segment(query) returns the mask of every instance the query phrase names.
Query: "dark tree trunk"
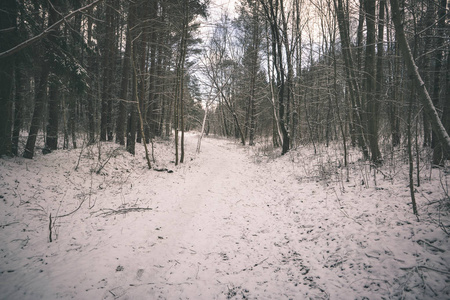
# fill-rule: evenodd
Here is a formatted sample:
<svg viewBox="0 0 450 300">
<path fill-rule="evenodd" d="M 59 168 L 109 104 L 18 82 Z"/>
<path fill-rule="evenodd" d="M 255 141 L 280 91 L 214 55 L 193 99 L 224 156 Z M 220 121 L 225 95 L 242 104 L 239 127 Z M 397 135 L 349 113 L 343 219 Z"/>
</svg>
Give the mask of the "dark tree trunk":
<svg viewBox="0 0 450 300">
<path fill-rule="evenodd" d="M 117 109 L 116 132 L 116 142 L 121 145 L 125 145 L 125 135 L 127 120 L 127 107 L 126 103 L 128 96 L 128 90 L 130 71 L 131 40 L 132 38 L 130 31 L 130 28 L 134 27 L 134 21 L 131 14 L 129 8 L 129 12 L 127 24 L 126 43 L 122 69 L 121 82 L 118 107 Z"/>
<path fill-rule="evenodd" d="M 8 57 L 0 58 L 0 157 L 3 155 L 9 155 L 11 152 L 11 112 L 13 80 L 14 64 L 14 58 Z M 16 31 L 17 1 L 13 0 L 4 0 L 2 3 L 2 7 L 0 10 L 0 53 L 10 49 L 15 39 Z"/>
<path fill-rule="evenodd" d="M 103 141 L 110 140 L 111 134 L 111 108 L 112 102 L 111 95 L 112 97 L 111 91 L 113 80 L 112 67 L 114 63 L 113 51 L 112 50 L 114 46 L 114 36 L 113 15 L 114 11 L 110 4 L 107 4 L 106 7 L 105 38 L 103 45 L 103 56 L 102 63 L 103 73 L 102 77 L 103 82 L 102 89 L 101 112 L 100 135 L 100 140 Z"/>
<path fill-rule="evenodd" d="M 252 44 L 250 48 L 251 64 L 249 100 L 249 144 L 250 146 L 254 145 L 255 134 L 256 128 L 256 111 L 257 113 L 255 96 L 256 90 L 256 80 L 258 72 L 258 51 L 260 44 L 260 39 L 259 18 L 257 9 L 258 7 L 256 3 L 253 10 L 252 27 Z"/>
<path fill-rule="evenodd" d="M 442 71 L 443 51 L 449 48 L 444 48 L 444 43 L 446 36 L 445 34 L 446 30 L 446 14 L 447 0 L 440 0 L 438 12 L 437 32 L 434 62 L 434 78 L 432 86 L 432 94 L 433 104 L 436 106 L 440 106 L 441 76 Z M 445 154 L 441 143 L 438 139 L 436 134 L 434 132 L 432 136 L 433 156 L 433 164 L 443 166 L 445 160 L 448 156 L 448 154 Z M 450 128 L 445 126 L 449 117 L 444 113 L 442 117 L 443 124 L 448 133 Z M 443 102 L 443 111 L 448 111 L 447 105 Z"/>
<path fill-rule="evenodd" d="M 367 128 L 369 144 L 371 152 L 371 161 L 375 164 L 381 163 L 381 154 L 378 143 L 378 122 L 379 106 L 377 97 L 375 94 L 376 80 L 375 82 L 376 73 L 382 73 L 383 69 L 377 70 L 375 69 L 376 65 L 375 48 L 376 41 L 375 20 L 376 16 L 375 15 L 375 0 L 365 0 L 366 23 L 367 29 L 366 51 L 365 64 L 365 73 L 367 114 Z"/>
<path fill-rule="evenodd" d="M 137 107 L 135 103 L 130 103 L 129 107 L 129 111 L 127 125 L 127 138 L 126 147 L 128 152 L 134 155 L 135 153 L 136 136 L 137 122 L 137 114 L 136 107 Z M 136 45 L 135 36 L 136 38 L 135 27 L 134 25 L 129 32 L 131 37 L 130 54 L 130 63 L 133 64 L 135 63 Z M 137 2 L 133 3 L 130 3 L 129 16 L 133 24 L 136 24 L 138 12 Z M 137 77 L 134 71 L 133 73 L 132 80 L 132 95 L 131 99 L 136 100 L 138 97 L 138 88 Z"/>
<path fill-rule="evenodd" d="M 24 75 L 21 69 L 19 64 L 16 64 L 15 75 L 15 90 L 14 113 L 14 120 L 12 138 L 12 154 L 16 156 L 18 155 L 19 145 L 20 130 L 22 129 L 23 123 L 23 97 L 24 89 L 23 91 L 24 81 Z"/>
<path fill-rule="evenodd" d="M 47 97 L 48 81 L 51 67 L 55 68 L 55 55 L 49 46 L 43 46 L 43 53 L 44 58 L 41 64 L 41 69 L 38 83 L 35 95 L 35 105 L 34 109 L 28 137 L 23 157 L 32 159 L 34 155 L 35 145 L 38 132 L 41 127 L 44 103 Z M 61 16 L 57 9 L 59 3 L 57 0 L 54 5 L 49 7 L 48 27 L 50 26 L 59 20 Z M 50 44 L 56 44 L 56 35 L 59 31 L 55 31 L 54 33 L 49 35 L 48 39 Z"/>
<path fill-rule="evenodd" d="M 450 138 L 442 123 L 434 106 L 432 100 L 424 83 L 418 71 L 417 65 L 416 65 L 404 31 L 403 24 L 401 18 L 398 0 L 390 0 L 391 5 L 392 17 L 396 31 L 396 34 L 399 45 L 409 73 L 414 83 L 419 95 L 419 99 L 423 105 L 426 113 L 431 123 L 433 129 L 446 151 L 450 148 Z"/>
<path fill-rule="evenodd" d="M 59 90 L 59 84 L 53 81 L 49 84 L 48 105 L 48 118 L 47 127 L 46 144 L 46 148 L 50 150 L 56 150 L 58 147 L 58 133 L 59 117 L 60 113 L 59 104 L 60 103 L 59 99 L 60 95 Z M 54 80 L 57 81 L 57 79 Z"/>
<path fill-rule="evenodd" d="M 41 127 L 43 109 L 45 100 L 47 96 L 47 86 L 50 69 L 48 60 L 43 60 L 41 65 L 41 69 L 37 86 L 36 85 L 35 102 L 34 106 L 33 115 L 31 121 L 29 132 L 23 156 L 25 158 L 32 159 L 34 155 L 35 145 L 37 137 L 38 132 Z"/>
<path fill-rule="evenodd" d="M 49 150 L 56 150 L 58 147 L 58 140 L 59 118 L 60 112 L 59 108 L 60 104 L 59 94 L 60 80 L 57 76 L 59 68 L 56 55 L 53 50 L 47 49 L 47 52 L 52 52 L 50 54 L 50 72 L 56 75 L 50 77 L 49 81 L 48 100 L 48 117 L 46 126 L 47 134 L 45 143 L 45 147 Z M 62 9 L 60 0 L 55 0 L 50 7 L 49 19 L 53 23 L 57 22 L 61 18 L 60 13 Z M 57 45 L 56 37 L 60 35 L 60 29 L 54 29 L 53 33 L 49 35 L 49 40 L 53 45 Z"/>
<path fill-rule="evenodd" d="M 89 146 L 95 143 L 96 129 L 96 124 L 95 120 L 96 120 L 95 100 L 94 96 L 96 88 L 94 87 L 96 84 L 96 79 L 91 79 L 90 81 L 89 88 L 86 99 L 87 108 L 88 128 L 87 127 L 88 135 L 88 140 L 87 142 Z M 98 73 L 95 70 L 98 69 L 95 59 L 94 54 L 90 53 L 87 58 L 87 65 L 88 63 L 87 70 L 92 74 Z M 87 31 L 87 42 L 89 46 L 92 46 L 92 26 L 93 28 L 92 18 L 88 18 Z"/>
<path fill-rule="evenodd" d="M 353 119 L 355 123 L 354 127 L 358 133 L 357 137 L 358 143 L 362 150 L 365 159 L 369 159 L 369 152 L 368 152 L 363 121 L 361 114 L 362 106 L 361 108 L 360 92 L 358 83 L 356 80 L 356 76 L 350 46 L 349 30 L 348 21 L 346 20 L 344 8 L 342 0 L 334 0 L 334 4 L 336 11 L 337 18 L 342 47 L 346 75 L 349 88 L 349 92 L 352 106 L 352 112 L 354 115 Z"/>
<path fill-rule="evenodd" d="M 447 59 L 445 84 L 444 87 L 446 87 L 445 90 L 443 106 L 443 114 L 442 121 L 444 126 L 448 133 L 449 131 L 450 133 L 450 50 L 449 52 L 448 50 L 446 59 Z M 446 159 L 450 159 L 450 150 L 445 150 L 447 151 L 444 151 L 443 155 Z"/>
</svg>

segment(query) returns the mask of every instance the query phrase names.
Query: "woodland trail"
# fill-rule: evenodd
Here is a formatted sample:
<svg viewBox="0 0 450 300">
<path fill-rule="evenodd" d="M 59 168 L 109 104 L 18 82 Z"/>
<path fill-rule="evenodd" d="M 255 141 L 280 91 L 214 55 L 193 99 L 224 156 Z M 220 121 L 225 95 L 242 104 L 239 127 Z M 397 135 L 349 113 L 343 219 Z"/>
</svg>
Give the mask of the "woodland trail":
<svg viewBox="0 0 450 300">
<path fill-rule="evenodd" d="M 92 171 L 99 166 L 94 149 L 77 152 L 59 151 L 32 161 L 3 161 L 0 175 L 5 181 L 1 207 L 5 211 L 0 232 L 0 299 L 259 299 L 400 299 L 442 299 L 448 296 L 449 239 L 430 221 L 415 222 L 407 200 L 408 190 L 402 181 L 379 180 L 376 187 L 363 186 L 356 169 L 350 182 L 334 182 L 318 177 L 324 171 L 337 171 L 320 157 L 295 152 L 273 159 L 267 156 L 258 156 L 255 148 L 243 147 L 232 141 L 212 138 L 203 139 L 201 154 L 195 155 L 197 135 L 188 134 L 186 140 L 187 162 L 174 168 L 174 173 L 149 171 L 143 162 L 142 153 L 132 156 L 112 143 L 104 147 L 102 161 L 111 160 L 99 174 Z M 53 213 L 53 242 L 49 242 L 49 212 Z M 430 186 L 428 195 L 436 195 L 439 190 Z M 72 214 L 63 217 L 81 204 L 81 208 Z M 166 152 L 172 147 L 168 144 L 160 148 Z M 79 161 L 79 171 L 73 170 Z"/>
<path fill-rule="evenodd" d="M 264 203 L 267 197 L 275 196 L 276 190 L 268 189 L 264 181 L 267 176 L 241 151 L 236 151 L 236 144 L 218 143 L 203 140 L 200 164 L 194 161 L 179 174 L 169 174 L 165 177 L 173 182 L 168 190 L 156 192 L 153 196 L 154 203 L 158 206 L 148 227 L 153 227 L 154 243 L 145 252 L 129 256 L 134 264 L 136 259 L 141 262 L 137 264 L 147 267 L 137 282 L 133 277 L 135 270 L 124 271 L 112 286 L 123 284 L 125 278 L 131 279 L 125 293 L 132 299 L 141 295 L 147 295 L 154 300 L 158 297 L 170 299 L 206 299 L 229 298 L 239 293 L 247 293 L 240 278 L 244 274 L 255 276 L 251 270 L 258 269 L 260 273 L 275 249 L 271 236 L 267 239 L 264 234 L 268 227 L 277 228 L 277 223 L 270 211 L 269 205 Z M 256 275 L 252 280 L 259 281 Z M 140 244 L 137 239 L 134 244 Z"/>
<path fill-rule="evenodd" d="M 249 297 L 257 299 L 269 295 L 274 298 L 299 295 L 299 279 L 309 272 L 310 267 L 303 265 L 301 255 L 288 246 L 289 238 L 284 235 L 283 231 L 292 231 L 289 219 L 279 214 L 280 207 L 273 207 L 289 198 L 295 182 L 277 182 L 277 176 L 261 165 L 254 164 L 248 155 L 234 143 L 205 139 L 202 145 L 202 151 L 197 161 L 190 162 L 175 174 L 166 174 L 164 179 L 173 182 L 167 191 L 159 189 L 152 197 L 154 203 L 157 207 L 148 224 L 140 224 L 146 228 L 146 238 L 130 232 L 133 237 L 132 244 L 123 246 L 128 248 L 128 255 L 123 255 L 120 261 L 124 266 L 124 270 L 107 288 L 104 297 L 115 298 L 109 289 L 119 287 L 119 293 L 134 299 L 142 295 L 148 295 L 150 299 L 162 298 L 171 299 L 227 299 L 235 296 L 239 299 Z M 318 295 L 322 298 L 326 297 L 311 277 L 305 282 L 302 294 L 311 296 Z M 141 249 L 134 250 L 135 245 L 141 245 L 144 239 L 153 240 Z M 143 266 L 138 270 L 125 267 L 129 264 Z M 293 282 L 290 287 L 286 283 Z"/>
</svg>

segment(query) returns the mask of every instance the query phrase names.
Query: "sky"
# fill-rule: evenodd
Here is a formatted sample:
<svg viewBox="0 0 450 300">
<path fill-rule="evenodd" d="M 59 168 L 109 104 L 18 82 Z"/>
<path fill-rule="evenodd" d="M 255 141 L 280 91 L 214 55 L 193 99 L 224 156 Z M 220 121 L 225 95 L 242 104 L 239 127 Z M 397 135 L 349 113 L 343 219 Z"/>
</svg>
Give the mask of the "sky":
<svg viewBox="0 0 450 300">
<path fill-rule="evenodd" d="M 236 4 L 236 0 L 212 0 L 211 3 L 211 10 L 215 10 L 216 9 L 220 11 L 221 10 L 228 10 L 230 13 L 234 11 L 234 8 Z"/>
</svg>

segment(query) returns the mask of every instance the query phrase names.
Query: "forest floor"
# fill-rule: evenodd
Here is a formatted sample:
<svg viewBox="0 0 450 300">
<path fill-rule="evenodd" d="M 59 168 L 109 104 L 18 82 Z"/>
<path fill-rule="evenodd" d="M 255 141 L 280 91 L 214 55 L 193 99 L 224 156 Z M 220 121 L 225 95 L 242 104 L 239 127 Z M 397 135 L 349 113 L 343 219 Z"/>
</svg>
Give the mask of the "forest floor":
<svg viewBox="0 0 450 300">
<path fill-rule="evenodd" d="M 369 163 L 358 160 L 358 153 L 351 154 L 348 172 L 342 166 L 342 152 L 336 147 L 321 147 L 315 155 L 310 147 L 296 149 L 281 157 L 263 144 L 252 147 L 243 147 L 232 141 L 215 138 L 203 138 L 201 154 L 195 154 L 197 135 L 189 133 L 186 138 L 186 162 L 175 167 L 173 163 L 173 150 L 170 141 L 155 141 L 156 166 L 163 171 L 147 170 L 140 144 L 136 156 L 129 155 L 123 148 L 110 142 L 72 150 L 60 150 L 28 160 L 19 157 L 0 159 L 0 299 L 450 299 L 450 241 L 448 184 L 450 177 L 445 171 L 422 166 L 422 181 L 416 192 L 420 221 L 412 214 L 405 162 L 393 160 L 378 170 L 371 169 Z"/>
</svg>

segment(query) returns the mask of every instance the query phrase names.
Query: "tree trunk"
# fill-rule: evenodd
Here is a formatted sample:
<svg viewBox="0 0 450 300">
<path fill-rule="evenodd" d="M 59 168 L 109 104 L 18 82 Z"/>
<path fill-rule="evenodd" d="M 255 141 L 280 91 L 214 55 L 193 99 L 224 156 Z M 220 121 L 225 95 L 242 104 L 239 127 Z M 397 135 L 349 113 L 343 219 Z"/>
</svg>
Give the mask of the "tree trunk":
<svg viewBox="0 0 450 300">
<path fill-rule="evenodd" d="M 366 53 L 365 64 L 366 101 L 367 109 L 367 128 L 370 151 L 371 151 L 371 162 L 377 165 L 381 163 L 381 154 L 378 143 L 378 124 L 379 106 L 377 96 L 375 95 L 376 81 L 376 74 L 384 72 L 382 69 L 376 71 L 375 43 L 376 43 L 375 20 L 375 0 L 365 0 L 366 25 L 367 27 Z M 381 40 L 384 37 L 381 34 Z M 380 30 L 379 34 L 382 33 Z"/>
<path fill-rule="evenodd" d="M 158 127 L 159 125 L 157 112 L 158 106 L 157 99 L 158 101 L 157 90 L 158 72 L 161 68 L 160 63 L 161 63 L 162 53 L 159 53 L 157 58 L 158 43 L 158 32 L 157 11 L 158 5 L 156 0 L 152 0 L 150 6 L 150 16 L 149 49 L 150 53 L 149 58 L 149 84 L 148 103 L 144 116 L 147 124 L 146 129 L 146 138 L 152 138 L 158 134 Z"/>
<path fill-rule="evenodd" d="M 60 104 L 60 97 L 59 92 L 60 84 L 60 80 L 57 76 L 57 68 L 59 67 L 57 61 L 56 54 L 51 51 L 50 56 L 52 58 L 50 61 L 50 72 L 55 75 L 50 76 L 49 80 L 48 101 L 48 111 L 47 130 L 47 134 L 45 144 L 45 148 L 49 150 L 56 150 L 58 147 L 58 134 L 59 126 Z M 57 0 L 53 2 L 50 11 L 49 18 L 52 18 L 52 22 L 55 23 L 60 19 L 60 12 L 62 9 L 61 1 Z M 56 28 L 53 33 L 49 35 L 49 41 L 57 45 L 55 37 L 61 35 L 60 30 Z"/>
<path fill-rule="evenodd" d="M 180 122 L 181 132 L 180 151 L 181 149 L 180 158 L 180 163 L 184 163 L 185 150 L 184 147 L 185 117 L 185 113 L 184 111 L 185 105 L 184 94 L 185 92 L 184 87 L 185 83 L 184 79 L 186 75 L 185 64 L 186 57 L 187 53 L 187 43 L 189 27 L 189 5 L 186 0 L 184 2 L 185 6 L 184 11 L 185 11 L 182 37 L 181 56 L 182 59 L 180 67 L 181 76 L 180 81 Z"/>
<path fill-rule="evenodd" d="M 439 140 L 447 150 L 450 149 L 450 138 L 442 123 L 434 106 L 431 98 L 414 61 L 411 50 L 407 41 L 402 22 L 400 12 L 398 0 L 390 0 L 391 5 L 392 17 L 396 31 L 397 40 L 398 42 L 409 73 L 419 94 L 419 98 L 430 121 L 433 129 Z"/>
<path fill-rule="evenodd" d="M 435 48 L 434 67 L 434 78 L 432 86 L 432 97 L 434 105 L 439 105 L 440 101 L 440 91 L 442 67 L 443 54 L 443 50 L 449 48 L 444 48 L 444 42 L 446 37 L 445 33 L 446 29 L 446 14 L 447 0 L 440 0 L 440 3 L 438 11 L 437 34 L 438 32 L 437 40 Z M 449 156 L 445 152 L 441 143 L 437 139 L 436 134 L 433 134 L 432 138 L 433 154 L 433 164 L 443 166 L 445 160 Z M 443 124 L 448 133 L 450 128 L 446 125 L 446 120 L 443 119 L 449 117 L 444 114 L 443 113 L 442 118 Z M 443 102 L 443 112 L 446 106 Z"/>
<path fill-rule="evenodd" d="M 261 0 L 267 19 L 270 25 L 272 38 L 272 54 L 277 77 L 278 110 L 278 117 L 279 125 L 282 136 L 282 155 L 286 154 L 290 148 L 290 139 L 287 121 L 288 117 L 286 109 L 286 103 L 285 94 L 286 84 L 285 80 L 286 76 L 283 55 L 284 52 L 282 42 L 281 31 L 278 25 L 280 20 L 278 14 L 278 2 L 274 5 L 273 0 L 269 0 L 267 4 L 262 0 Z"/>
<path fill-rule="evenodd" d="M 208 113 L 209 107 L 209 103 L 207 103 L 204 112 L 203 120 L 202 122 L 202 126 L 198 141 L 196 151 L 196 153 L 200 153 L 201 146 L 201 142 L 204 134 L 205 133 L 205 129 Z"/>
<path fill-rule="evenodd" d="M 56 81 L 58 80 L 56 79 L 50 81 L 49 87 L 48 102 L 48 114 L 47 131 L 46 142 L 45 147 L 50 150 L 56 150 L 58 147 L 58 136 L 60 108 L 60 100 L 59 85 Z"/>
<path fill-rule="evenodd" d="M 123 62 L 121 78 L 121 83 L 119 96 L 119 100 L 116 123 L 116 143 L 119 143 L 121 145 L 125 145 L 125 136 L 127 113 L 127 108 L 128 88 L 130 72 L 130 61 L 131 49 L 132 37 L 130 32 L 134 25 L 133 15 L 131 11 L 131 6 L 130 4 L 128 11 L 127 29 L 125 45 L 125 50 L 123 58 Z"/>
<path fill-rule="evenodd" d="M 15 63 L 13 58 L 0 58 L 0 157 L 3 155 L 9 155 L 11 152 L 11 112 L 13 79 L 14 65 Z M 16 31 L 17 4 L 15 0 L 4 0 L 0 12 L 0 53 L 9 49 L 15 39 Z"/>
<path fill-rule="evenodd" d="M 14 118 L 12 138 L 12 154 L 16 156 L 18 155 L 19 145 L 20 130 L 22 129 L 23 123 L 23 103 L 24 99 L 23 98 L 24 90 L 23 86 L 24 84 L 24 75 L 21 69 L 20 71 L 20 66 L 16 61 L 15 80 L 15 91 L 16 89 L 14 104 Z"/>
<path fill-rule="evenodd" d="M 111 68 L 114 63 L 114 59 L 112 50 L 114 46 L 114 36 L 113 15 L 114 11 L 110 4 L 106 4 L 106 11 L 105 34 L 105 38 L 103 48 L 103 58 L 102 62 L 103 74 L 102 96 L 101 105 L 100 141 L 105 141 L 110 139 L 111 131 L 111 113 L 110 115 L 112 97 L 111 90 L 113 82 L 113 71 Z"/>
<path fill-rule="evenodd" d="M 88 129 L 88 139 L 87 144 L 91 145 L 95 143 L 96 129 L 96 121 L 95 123 L 96 118 L 95 107 L 94 102 L 96 101 L 93 95 L 95 94 L 95 87 L 96 80 L 92 78 L 89 83 L 89 88 L 86 99 L 87 105 Z M 94 54 L 90 53 L 87 58 L 87 71 L 95 75 L 97 67 L 95 60 Z M 87 43 L 90 47 L 93 43 L 92 38 L 93 25 L 92 18 L 88 18 L 87 25 Z"/>
<path fill-rule="evenodd" d="M 127 151 L 131 154 L 135 154 L 136 135 L 137 123 L 137 117 L 136 106 L 134 103 L 130 103 L 129 108 L 128 118 L 127 125 L 127 138 L 126 145 Z M 133 64 L 134 62 L 132 58 L 135 57 L 135 53 L 136 49 L 135 44 L 136 43 L 135 39 L 136 35 L 135 30 L 136 30 L 134 25 L 133 27 L 129 28 L 129 33 L 131 37 L 130 51 L 130 64 Z M 130 3 L 129 16 L 134 24 L 136 24 L 137 18 L 137 12 L 138 8 L 136 2 Z M 132 100 L 138 99 L 138 90 L 137 77 L 133 72 L 132 81 Z"/>
<path fill-rule="evenodd" d="M 412 152 L 412 135 L 411 131 L 412 123 L 411 125 L 413 106 L 413 95 L 415 94 L 414 87 L 412 87 L 411 91 L 411 95 L 408 108 L 407 127 L 407 151 L 408 155 L 409 175 L 409 186 L 411 201 L 412 201 L 413 213 L 417 216 L 418 216 L 417 205 L 416 206 L 414 180 L 413 176 L 414 170 L 414 164 Z"/>
<path fill-rule="evenodd" d="M 259 18 L 257 10 L 258 6 L 256 2 L 253 10 L 252 25 L 252 43 L 250 48 L 251 64 L 250 82 L 249 101 L 249 144 L 250 146 L 254 145 L 255 134 L 256 128 L 256 102 L 255 98 L 256 86 L 256 80 L 258 72 L 258 52 L 260 45 L 260 39 Z"/>
<path fill-rule="evenodd" d="M 365 132 L 363 124 L 363 120 L 361 114 L 362 110 L 360 97 L 359 86 L 356 80 L 356 75 L 353 70 L 355 70 L 350 47 L 349 28 L 348 23 L 346 19 L 342 0 L 334 0 L 334 4 L 336 11 L 336 13 L 341 40 L 342 48 L 347 79 L 354 117 L 353 119 L 356 123 L 354 126 L 358 133 L 357 137 L 359 146 L 361 147 L 363 153 L 364 159 L 369 159 L 369 153 L 367 147 Z"/>
<path fill-rule="evenodd" d="M 50 70 L 51 66 L 55 66 L 55 54 L 50 50 L 49 46 L 43 46 L 43 53 L 44 58 L 42 61 L 40 74 L 35 97 L 35 105 L 34 109 L 28 137 L 23 156 L 25 158 L 33 159 L 35 146 L 37 135 L 41 125 L 44 105 L 47 95 L 47 89 Z M 49 10 L 48 27 L 57 22 L 60 18 L 60 13 L 56 10 L 55 6 L 50 6 Z M 55 38 L 55 34 L 50 34 L 48 38 L 50 44 L 51 43 L 56 44 Z"/>
<path fill-rule="evenodd" d="M 41 69 L 38 83 L 36 87 L 35 100 L 34 108 L 32 117 L 28 136 L 25 148 L 23 155 L 24 158 L 32 159 L 34 155 L 35 145 L 37 137 L 38 132 L 41 127 L 43 109 L 45 100 L 47 96 L 47 86 L 49 73 L 50 69 L 48 60 L 46 59 L 41 62 Z"/>
</svg>

